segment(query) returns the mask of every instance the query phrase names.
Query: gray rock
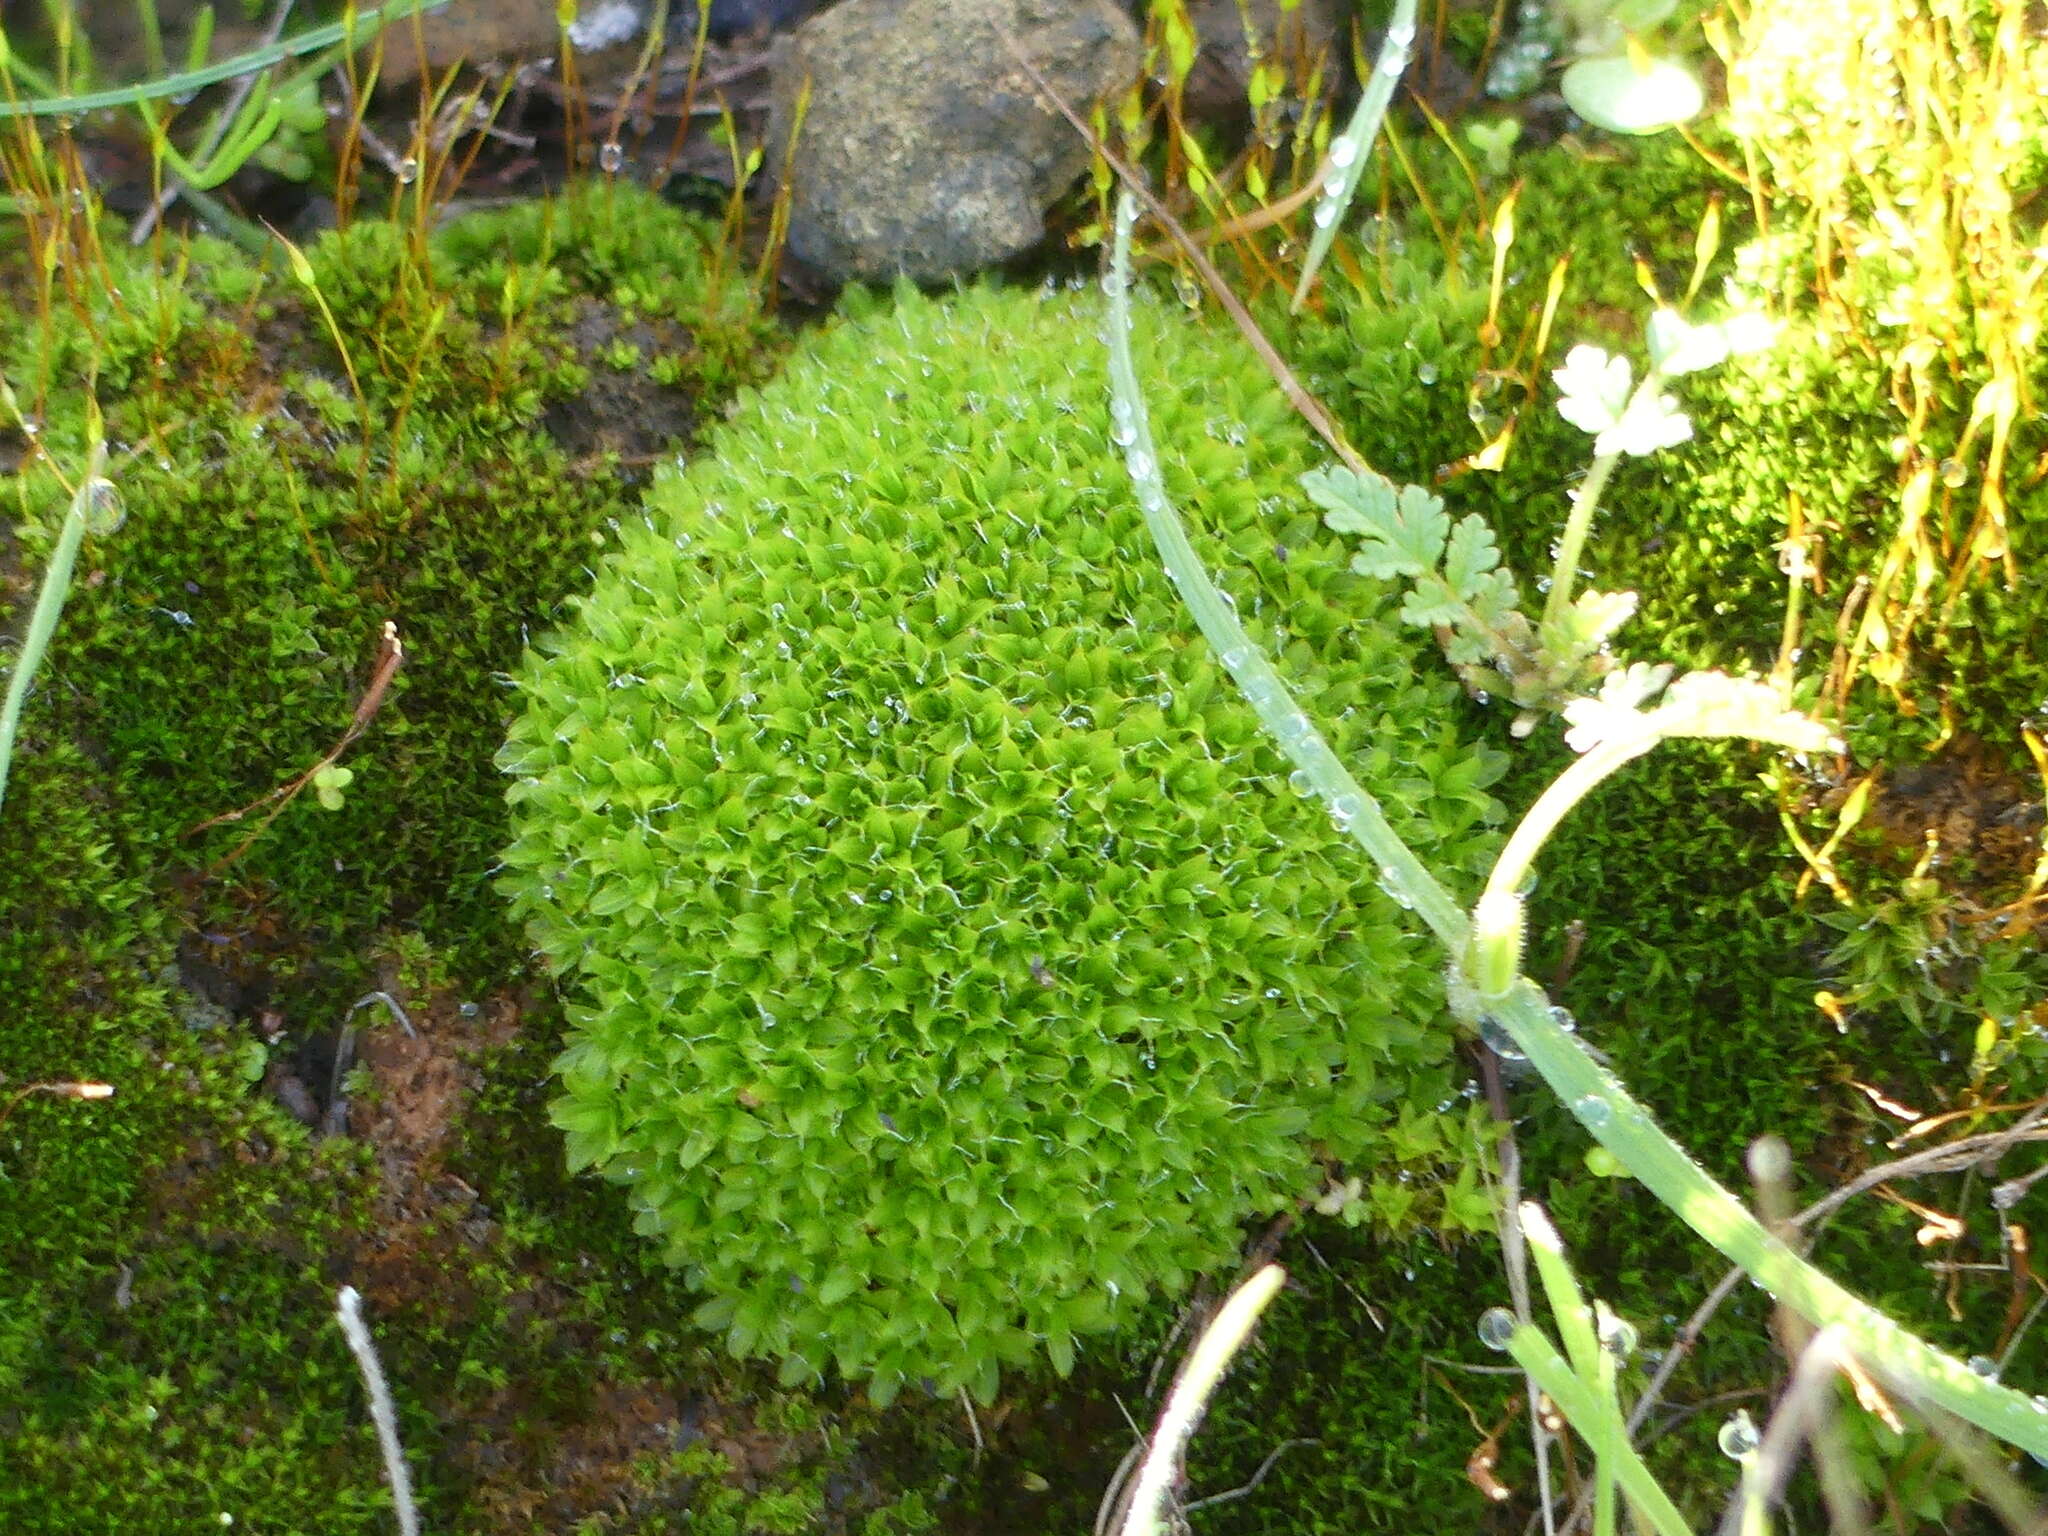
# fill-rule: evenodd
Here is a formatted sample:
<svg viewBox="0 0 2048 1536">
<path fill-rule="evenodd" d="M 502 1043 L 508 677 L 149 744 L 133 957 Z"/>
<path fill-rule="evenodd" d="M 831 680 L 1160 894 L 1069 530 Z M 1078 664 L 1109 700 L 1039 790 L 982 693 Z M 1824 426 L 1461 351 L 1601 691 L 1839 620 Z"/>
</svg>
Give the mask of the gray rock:
<svg viewBox="0 0 2048 1536">
<path fill-rule="evenodd" d="M 1198 57 L 1184 88 L 1183 111 L 1191 119 L 1206 123 L 1233 124 L 1249 115 L 1248 86 L 1256 61 L 1269 58 L 1280 64 L 1290 85 L 1306 77 L 1320 59 L 1325 95 L 1332 91 L 1342 76 L 1345 50 L 1343 19 L 1350 8 L 1336 0 L 1306 0 L 1287 8 L 1275 0 L 1241 0 L 1207 0 L 1189 0 L 1189 17 L 1199 43 Z M 1368 31 L 1368 54 L 1377 43 L 1378 33 Z"/>
<path fill-rule="evenodd" d="M 1089 164 L 1089 148 L 1072 126 L 1043 100 L 1005 41 L 1012 38 L 1060 96 L 1084 114 L 1097 99 L 1131 84 L 1141 66 L 1139 34 L 1114 0 L 849 0 L 804 24 L 775 63 L 768 164 L 783 166 L 798 95 L 807 76 L 812 90 L 790 164 L 790 252 L 831 280 L 945 279 L 1018 256 L 1043 238 L 1043 213 Z"/>
</svg>

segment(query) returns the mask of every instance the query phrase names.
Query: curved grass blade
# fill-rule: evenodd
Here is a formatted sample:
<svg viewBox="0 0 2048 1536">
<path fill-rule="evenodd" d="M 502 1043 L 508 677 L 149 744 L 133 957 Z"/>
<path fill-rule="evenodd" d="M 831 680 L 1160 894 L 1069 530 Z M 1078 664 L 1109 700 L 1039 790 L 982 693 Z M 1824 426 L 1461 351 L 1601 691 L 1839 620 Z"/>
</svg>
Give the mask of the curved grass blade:
<svg viewBox="0 0 2048 1536">
<path fill-rule="evenodd" d="M 1329 151 L 1330 171 L 1313 217 L 1314 231 L 1290 308 L 1298 311 L 1332 243 L 1360 179 L 1395 88 L 1410 59 L 1416 27 L 1417 0 L 1398 0 L 1371 76 L 1349 123 Z"/>
<path fill-rule="evenodd" d="M 391 0 L 388 4 L 367 8 L 345 19 L 209 65 L 155 81 L 77 95 L 40 97 L 14 101 L 0 101 L 0 119 L 33 116 L 64 116 L 185 95 L 292 59 L 354 41 L 365 41 L 390 22 L 441 10 L 452 0 Z"/>
</svg>

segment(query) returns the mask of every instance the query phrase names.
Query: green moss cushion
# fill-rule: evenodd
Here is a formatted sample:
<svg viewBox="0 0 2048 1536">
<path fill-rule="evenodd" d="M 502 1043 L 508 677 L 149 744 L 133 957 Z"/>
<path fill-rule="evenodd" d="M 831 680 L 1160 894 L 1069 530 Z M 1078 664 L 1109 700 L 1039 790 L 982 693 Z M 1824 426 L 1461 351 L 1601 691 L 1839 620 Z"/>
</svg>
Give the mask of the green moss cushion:
<svg viewBox="0 0 2048 1536">
<path fill-rule="evenodd" d="M 526 708 L 503 753 L 517 825 L 503 887 L 578 1000 L 555 1113 L 571 1157 L 629 1185 L 642 1225 L 711 1297 L 699 1316 L 797 1381 L 834 1365 L 888 1397 L 907 1379 L 992 1393 L 999 1368 L 1045 1351 L 1064 1370 L 1076 1339 L 1237 1254 L 1240 1221 L 1315 1192 L 1319 1155 L 1366 1161 L 1400 1106 L 1443 1096 L 1450 1047 L 1434 956 L 1315 802 L 1304 800 L 1176 601 L 1105 434 L 1106 388 L 1096 295 L 978 289 L 941 302 L 904 292 L 829 326 L 624 528 L 577 620 L 524 669 Z M 1429 859 L 1458 873 L 1484 856 L 1494 764 L 1459 738 L 1456 686 L 1388 622 L 1381 590 L 1352 576 L 1295 483 L 1321 456 L 1237 340 L 1148 317 L 1139 341 L 1168 474 L 1200 550 L 1322 725 Z"/>
</svg>

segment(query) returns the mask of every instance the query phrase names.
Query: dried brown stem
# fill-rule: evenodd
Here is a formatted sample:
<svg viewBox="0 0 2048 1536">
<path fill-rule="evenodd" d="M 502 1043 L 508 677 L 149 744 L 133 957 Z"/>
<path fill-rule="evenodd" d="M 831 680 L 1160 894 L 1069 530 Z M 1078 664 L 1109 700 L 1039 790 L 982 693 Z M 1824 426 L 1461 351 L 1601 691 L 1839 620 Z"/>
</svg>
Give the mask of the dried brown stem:
<svg viewBox="0 0 2048 1536">
<path fill-rule="evenodd" d="M 367 728 L 383 704 L 387 692 L 405 656 L 395 622 L 385 622 L 378 658 L 368 685 L 346 730 L 331 748 L 309 768 L 291 780 L 241 808 L 217 815 L 186 830 L 180 837 L 191 838 L 214 827 L 231 823 L 267 806 L 267 814 L 234 849 L 207 871 L 211 879 L 238 860 L 309 783 L 324 769 L 334 764 Z"/>
</svg>

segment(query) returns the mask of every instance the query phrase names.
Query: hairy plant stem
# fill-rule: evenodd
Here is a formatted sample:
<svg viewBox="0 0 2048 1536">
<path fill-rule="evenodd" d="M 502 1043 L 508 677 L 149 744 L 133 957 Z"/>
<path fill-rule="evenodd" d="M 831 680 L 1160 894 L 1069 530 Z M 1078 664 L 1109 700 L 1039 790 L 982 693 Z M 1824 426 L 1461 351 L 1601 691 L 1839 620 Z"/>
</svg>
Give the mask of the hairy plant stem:
<svg viewBox="0 0 2048 1536">
<path fill-rule="evenodd" d="M 1160 1536 L 1170 1528 L 1169 1496 L 1185 1450 L 1229 1364 L 1241 1348 L 1261 1314 L 1287 1279 L 1284 1269 L 1269 1262 L 1236 1288 L 1202 1333 L 1176 1381 L 1144 1457 L 1118 1536 Z"/>
<path fill-rule="evenodd" d="M 1572 505 L 1559 544 L 1539 633 L 1546 635 L 1556 632 L 1570 606 L 1577 577 L 1577 566 L 1599 502 L 1620 455 L 1616 452 L 1597 456 L 1572 499 Z M 1653 371 L 1642 383 L 1646 387 L 1659 376 Z"/>
<path fill-rule="evenodd" d="M 1111 306 L 1110 370 L 1115 433 L 1137 490 L 1139 504 L 1168 571 L 1202 633 L 1284 754 L 1296 764 L 1336 821 L 1379 864 L 1383 886 L 1414 909 L 1454 954 L 1462 953 L 1470 929 L 1464 912 L 1389 825 L 1375 800 L 1355 780 L 1292 697 L 1263 651 L 1251 641 L 1233 610 L 1211 582 L 1166 495 L 1148 415 L 1137 381 L 1130 346 L 1129 253 L 1137 203 L 1127 191 L 1118 200 L 1111 268 L 1105 282 Z"/>
<path fill-rule="evenodd" d="M 1525 886 L 1539 852 L 1566 815 L 1604 780 L 1655 745 L 1657 737 L 1646 735 L 1605 740 L 1569 764 L 1542 792 L 1517 825 L 1490 872 L 1481 899 L 1512 897 Z"/>
</svg>

